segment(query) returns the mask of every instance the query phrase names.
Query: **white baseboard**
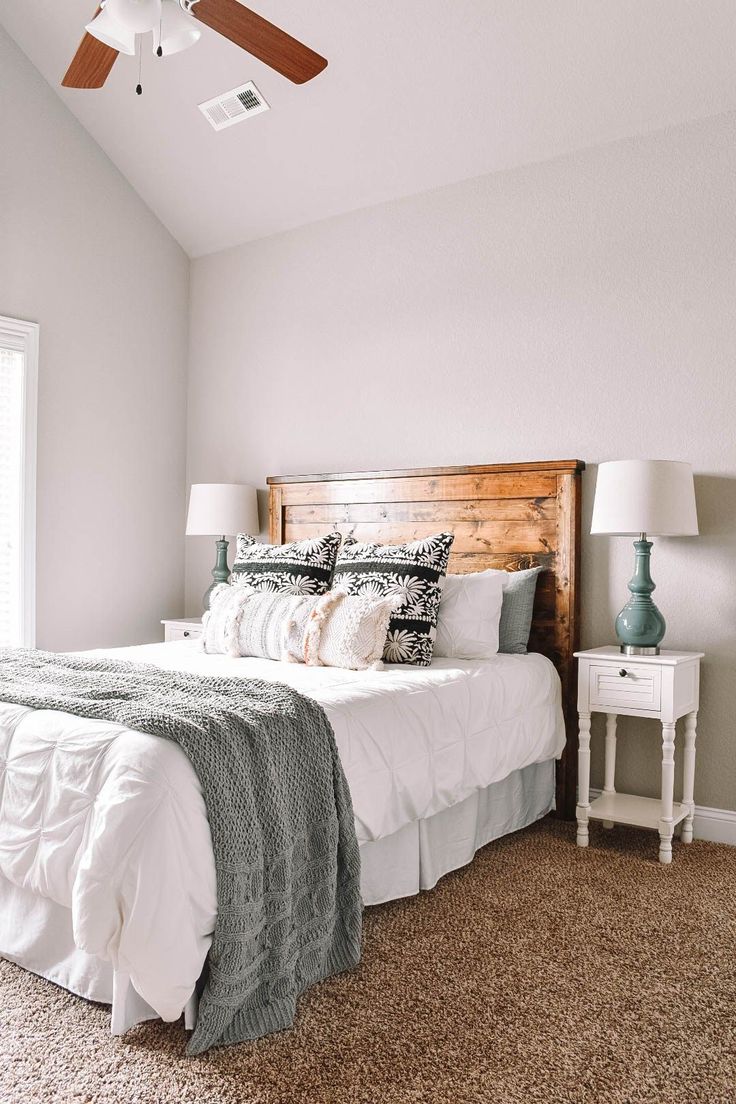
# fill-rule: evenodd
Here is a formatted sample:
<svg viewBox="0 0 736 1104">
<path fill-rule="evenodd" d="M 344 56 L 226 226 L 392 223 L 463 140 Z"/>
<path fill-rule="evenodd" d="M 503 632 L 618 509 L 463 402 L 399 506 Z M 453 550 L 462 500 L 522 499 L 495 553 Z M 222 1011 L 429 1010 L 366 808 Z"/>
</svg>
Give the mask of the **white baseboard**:
<svg viewBox="0 0 736 1104">
<path fill-rule="evenodd" d="M 736 845 L 736 812 L 717 808 L 696 806 L 693 827 L 694 838 L 727 844 Z"/>
<path fill-rule="evenodd" d="M 700 806 L 696 805 L 693 826 L 694 838 L 712 842 L 736 845 L 736 811 Z M 597 788 L 590 788 L 590 799 L 600 797 L 601 790 Z"/>
</svg>

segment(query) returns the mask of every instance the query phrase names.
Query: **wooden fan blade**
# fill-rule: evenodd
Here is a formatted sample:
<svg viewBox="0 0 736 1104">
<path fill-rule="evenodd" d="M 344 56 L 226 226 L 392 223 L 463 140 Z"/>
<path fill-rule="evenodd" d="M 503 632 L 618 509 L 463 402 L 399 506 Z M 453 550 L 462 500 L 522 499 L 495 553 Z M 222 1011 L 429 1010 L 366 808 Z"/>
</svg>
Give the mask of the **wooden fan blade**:
<svg viewBox="0 0 736 1104">
<path fill-rule="evenodd" d="M 118 51 L 100 41 L 86 32 L 62 81 L 62 86 L 81 89 L 102 88 L 118 55 Z M 100 13 L 99 7 L 95 15 Z"/>
<path fill-rule="evenodd" d="M 299 84 L 305 83 L 317 75 L 327 66 L 327 60 L 236 0 L 198 0 L 191 9 L 192 15 L 293 82 Z"/>
</svg>

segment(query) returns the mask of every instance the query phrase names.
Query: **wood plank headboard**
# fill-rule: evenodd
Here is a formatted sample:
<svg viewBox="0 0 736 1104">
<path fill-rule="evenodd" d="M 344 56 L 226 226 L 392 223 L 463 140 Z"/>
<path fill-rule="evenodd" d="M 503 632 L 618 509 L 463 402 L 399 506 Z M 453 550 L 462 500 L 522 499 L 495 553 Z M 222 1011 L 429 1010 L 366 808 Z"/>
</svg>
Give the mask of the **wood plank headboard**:
<svg viewBox="0 0 736 1104">
<path fill-rule="evenodd" d="M 573 652 L 578 648 L 579 625 L 580 517 L 581 460 L 276 477 L 268 477 L 270 496 L 270 534 L 273 544 L 319 535 L 336 528 L 359 539 L 395 544 L 447 529 L 456 533 L 448 570 L 458 574 L 492 567 L 517 570 L 536 565 L 545 567 L 538 581 L 530 648 L 549 656 L 561 676 L 568 743 L 557 774 L 557 806 L 559 815 L 572 819 L 576 800 L 576 747 L 577 735 Z"/>
</svg>

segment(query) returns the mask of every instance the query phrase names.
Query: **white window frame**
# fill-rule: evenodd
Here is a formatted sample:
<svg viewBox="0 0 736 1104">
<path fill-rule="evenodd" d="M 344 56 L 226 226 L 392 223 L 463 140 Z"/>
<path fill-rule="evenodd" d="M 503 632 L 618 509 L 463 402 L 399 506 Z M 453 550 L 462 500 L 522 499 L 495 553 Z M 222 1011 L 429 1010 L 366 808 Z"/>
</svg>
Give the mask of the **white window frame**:
<svg viewBox="0 0 736 1104">
<path fill-rule="evenodd" d="M 23 424 L 21 430 L 21 506 L 20 529 L 22 545 L 20 572 L 21 645 L 35 648 L 36 638 L 36 491 L 39 324 L 0 315 L 0 343 L 21 351 L 24 356 L 24 367 L 22 391 Z"/>
</svg>

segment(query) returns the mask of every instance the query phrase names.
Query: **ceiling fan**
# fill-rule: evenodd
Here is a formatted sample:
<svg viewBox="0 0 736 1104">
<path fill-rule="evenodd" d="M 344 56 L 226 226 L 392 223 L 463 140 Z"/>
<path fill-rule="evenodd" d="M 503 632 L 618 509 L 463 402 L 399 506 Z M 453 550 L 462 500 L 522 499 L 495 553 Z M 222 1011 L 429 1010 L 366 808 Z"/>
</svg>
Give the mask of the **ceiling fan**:
<svg viewBox="0 0 736 1104">
<path fill-rule="evenodd" d="M 62 81 L 63 87 L 83 89 L 103 87 L 119 53 L 133 55 L 136 51 L 136 35 L 153 32 L 153 48 L 158 57 L 178 52 L 195 44 L 201 34 L 197 21 L 208 26 L 294 83 L 302 84 L 319 74 L 328 64 L 324 58 L 236 0 L 102 0 Z"/>
</svg>

